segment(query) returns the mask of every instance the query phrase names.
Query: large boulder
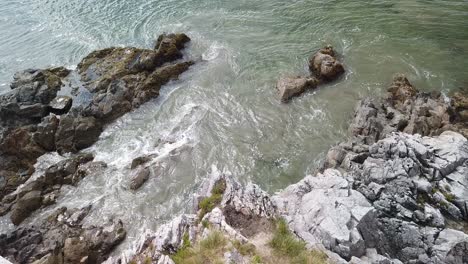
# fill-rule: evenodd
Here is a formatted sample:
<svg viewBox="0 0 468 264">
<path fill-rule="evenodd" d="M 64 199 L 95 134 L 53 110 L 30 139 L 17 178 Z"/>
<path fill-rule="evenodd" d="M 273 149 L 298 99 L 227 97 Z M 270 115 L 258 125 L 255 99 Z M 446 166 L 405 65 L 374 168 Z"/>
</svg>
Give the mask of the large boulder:
<svg viewBox="0 0 468 264">
<path fill-rule="evenodd" d="M 314 75 L 322 81 L 332 81 L 336 79 L 344 73 L 344 68 L 342 64 L 337 60 L 335 52 L 332 46 L 329 45 L 321 49 L 312 56 L 309 60 L 309 68 L 312 74 Z"/>
</svg>

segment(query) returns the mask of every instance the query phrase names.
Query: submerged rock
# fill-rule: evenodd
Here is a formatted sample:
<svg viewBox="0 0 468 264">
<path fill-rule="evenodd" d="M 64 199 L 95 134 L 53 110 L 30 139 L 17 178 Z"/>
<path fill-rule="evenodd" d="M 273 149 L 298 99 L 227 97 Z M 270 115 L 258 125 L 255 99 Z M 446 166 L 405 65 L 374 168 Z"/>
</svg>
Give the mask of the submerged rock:
<svg viewBox="0 0 468 264">
<path fill-rule="evenodd" d="M 310 77 L 281 77 L 277 83 L 277 87 L 281 101 L 286 102 L 292 98 L 300 95 L 306 91 L 312 89 L 316 88 L 318 81 L 316 78 Z"/>
<path fill-rule="evenodd" d="M 149 155 L 141 156 L 134 159 L 132 161 L 130 168 L 133 169 L 137 168 L 139 166 L 147 163 L 153 159 L 157 157 L 157 155 L 155 154 L 151 154 Z"/>
<path fill-rule="evenodd" d="M 147 167 L 142 167 L 135 171 L 130 181 L 130 189 L 132 190 L 136 190 L 140 188 L 149 178 L 150 174 L 150 169 Z"/>
</svg>

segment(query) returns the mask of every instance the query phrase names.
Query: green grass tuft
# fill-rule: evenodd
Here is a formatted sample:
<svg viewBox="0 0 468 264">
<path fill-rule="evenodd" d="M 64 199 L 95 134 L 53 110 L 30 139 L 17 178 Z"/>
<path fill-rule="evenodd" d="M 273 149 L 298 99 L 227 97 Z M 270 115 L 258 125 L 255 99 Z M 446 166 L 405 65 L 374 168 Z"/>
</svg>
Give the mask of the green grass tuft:
<svg viewBox="0 0 468 264">
<path fill-rule="evenodd" d="M 234 247 L 240 254 L 244 256 L 255 255 L 256 253 L 256 246 L 250 243 L 241 243 L 241 242 L 237 240 L 233 240 L 232 243 Z"/>
<path fill-rule="evenodd" d="M 262 263 L 262 258 L 260 256 L 256 255 L 252 257 L 251 262 L 253 264 L 262 264 L 263 262 Z"/>
<path fill-rule="evenodd" d="M 308 264 L 312 263 L 317 264 L 327 263 L 328 256 L 323 252 L 318 250 L 314 250 L 310 251 L 306 248 L 306 244 L 302 241 L 298 240 L 290 231 L 288 227 L 286 222 L 282 219 L 277 221 L 276 226 L 272 240 L 270 242 L 270 247 L 274 250 L 274 254 L 276 254 L 282 257 L 285 257 L 289 259 L 288 263 L 297 264 Z"/>
<path fill-rule="evenodd" d="M 183 241 L 182 248 L 187 248 L 191 246 L 191 244 L 188 232 L 185 232 L 183 236 Z"/>
<path fill-rule="evenodd" d="M 192 246 L 188 243 L 186 243 L 184 237 L 184 246 L 171 256 L 172 260 L 177 264 L 213 264 L 222 263 L 222 259 L 227 241 L 223 234 L 218 231 L 212 231 L 208 237 Z"/>
<path fill-rule="evenodd" d="M 199 205 L 200 211 L 199 218 L 200 222 L 204 216 L 208 213 L 212 211 L 215 207 L 221 203 L 225 189 L 226 189 L 226 183 L 224 179 L 221 179 L 214 184 L 211 194 L 211 196 L 205 198 L 200 201 Z"/>
</svg>

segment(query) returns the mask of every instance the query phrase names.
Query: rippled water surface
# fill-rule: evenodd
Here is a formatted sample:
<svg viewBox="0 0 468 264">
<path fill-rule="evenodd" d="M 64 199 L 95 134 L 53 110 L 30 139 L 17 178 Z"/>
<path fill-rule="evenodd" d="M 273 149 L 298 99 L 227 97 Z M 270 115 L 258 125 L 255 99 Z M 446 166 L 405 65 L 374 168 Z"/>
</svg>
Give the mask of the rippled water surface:
<svg viewBox="0 0 468 264">
<path fill-rule="evenodd" d="M 177 81 L 165 87 L 161 97 L 126 115 L 107 127 L 99 141 L 87 151 L 95 153 L 97 158 L 109 164 L 108 168 L 84 179 L 77 188 L 66 188 L 57 206 L 79 206 L 93 203 L 95 209 L 87 222 L 96 224 L 110 217 L 120 217 L 126 224 L 129 234 L 124 246 L 129 245 L 143 228 L 155 229 L 160 223 L 190 208 L 192 196 L 198 185 L 214 168 L 231 173 L 243 181 L 251 180 L 272 192 L 298 180 L 315 169 L 329 147 L 346 137 L 347 123 L 357 100 L 363 96 L 381 94 L 395 72 L 404 72 L 419 89 L 449 92 L 468 85 L 468 1 L 382 0 L 369 1 L 353 0 L 344 1 L 244 0 L 191 1 L 183 0 L 85 0 L 77 1 L 53 0 L 1 0 L 0 8 L 0 93 L 7 90 L 14 72 L 25 68 L 65 65 L 72 68 L 90 51 L 111 46 L 126 46 L 151 47 L 157 35 L 163 32 L 183 31 L 193 39 L 186 56 L 204 59 Z M 275 93 L 275 82 L 280 75 L 307 74 L 306 61 L 310 54 L 322 46 L 331 43 L 342 55 L 347 71 L 346 76 L 339 82 L 325 86 L 286 105 L 279 103 Z M 128 192 L 129 164 L 134 157 L 156 153 L 153 177 L 137 192 Z M 61 158 L 49 154 L 41 159 L 48 162 Z M 12 227 L 3 217 L 1 231 Z M 36 214 L 45 216 L 53 206 Z"/>
</svg>

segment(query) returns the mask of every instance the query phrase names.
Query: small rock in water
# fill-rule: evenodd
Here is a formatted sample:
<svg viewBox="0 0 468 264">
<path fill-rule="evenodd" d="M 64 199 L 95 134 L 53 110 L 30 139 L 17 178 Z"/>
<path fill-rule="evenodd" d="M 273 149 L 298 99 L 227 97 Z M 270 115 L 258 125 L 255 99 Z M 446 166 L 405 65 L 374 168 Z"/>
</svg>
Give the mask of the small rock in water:
<svg viewBox="0 0 468 264">
<path fill-rule="evenodd" d="M 51 101 L 49 105 L 50 109 L 51 112 L 59 115 L 67 113 L 70 109 L 72 105 L 72 98 L 68 96 L 57 96 L 56 98 Z"/>
<path fill-rule="evenodd" d="M 147 167 L 137 170 L 133 175 L 130 184 L 130 189 L 132 190 L 136 190 L 142 186 L 149 178 L 150 174 L 150 171 L 148 167 Z"/>
<path fill-rule="evenodd" d="M 297 76 L 299 77 L 284 77 L 280 79 L 277 83 L 277 87 L 281 101 L 286 102 L 292 98 L 300 95 L 309 89 L 313 89 L 317 86 L 318 82 L 317 78 L 311 77 L 303 77 Z"/>
<path fill-rule="evenodd" d="M 141 156 L 136 158 L 132 160 L 131 167 L 131 169 L 134 169 L 140 165 L 144 164 L 148 162 L 152 159 L 156 157 L 158 155 L 152 154 L 151 155 Z"/>
<path fill-rule="evenodd" d="M 309 63 L 309 68 L 312 73 L 318 78 L 323 81 L 332 81 L 339 77 L 345 71 L 343 65 L 337 60 L 335 52 L 332 47 L 333 46 L 329 45 L 321 49 L 310 58 Z"/>
</svg>

